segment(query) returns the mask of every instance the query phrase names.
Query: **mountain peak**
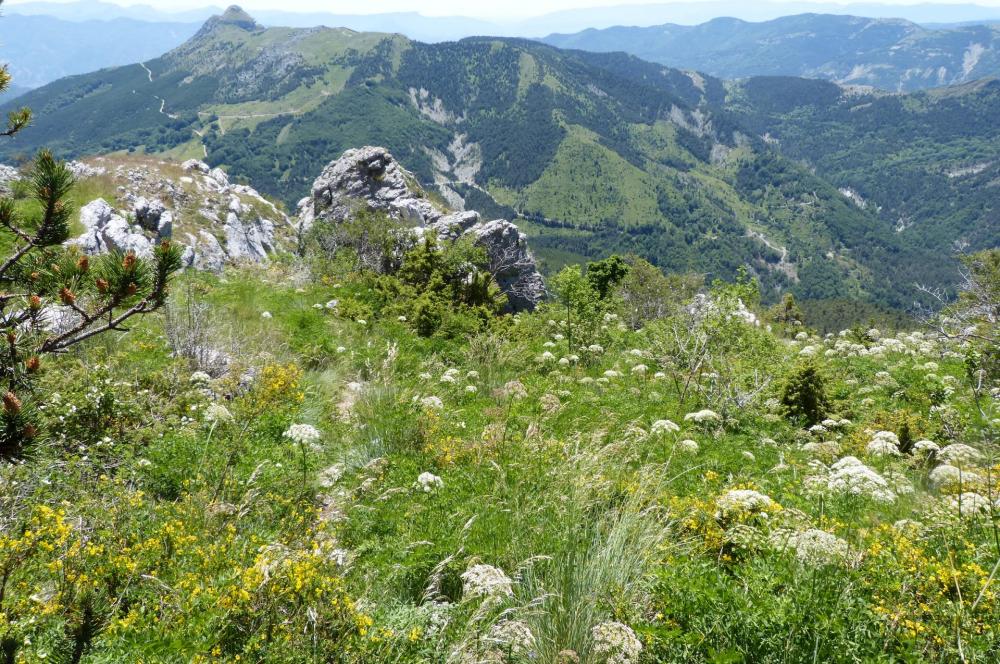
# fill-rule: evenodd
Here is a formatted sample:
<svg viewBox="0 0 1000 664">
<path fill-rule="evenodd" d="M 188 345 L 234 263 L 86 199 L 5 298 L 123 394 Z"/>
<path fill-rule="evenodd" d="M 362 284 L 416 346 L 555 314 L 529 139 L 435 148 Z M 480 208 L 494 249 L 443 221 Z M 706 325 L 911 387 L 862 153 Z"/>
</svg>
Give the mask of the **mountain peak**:
<svg viewBox="0 0 1000 664">
<path fill-rule="evenodd" d="M 236 5 L 232 5 L 226 9 L 224 13 L 218 18 L 218 22 L 225 24 L 234 25 L 249 30 L 255 29 L 258 25 L 254 18 L 240 7 Z"/>
</svg>

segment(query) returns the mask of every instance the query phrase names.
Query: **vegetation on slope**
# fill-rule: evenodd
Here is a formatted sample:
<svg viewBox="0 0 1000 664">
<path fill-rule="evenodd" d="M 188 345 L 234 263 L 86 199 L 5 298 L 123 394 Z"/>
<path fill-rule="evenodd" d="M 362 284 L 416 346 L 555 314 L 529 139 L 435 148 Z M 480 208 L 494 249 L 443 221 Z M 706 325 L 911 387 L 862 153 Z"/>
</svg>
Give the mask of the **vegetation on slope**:
<svg viewBox="0 0 1000 664">
<path fill-rule="evenodd" d="M 445 285 L 454 261 L 419 253 L 396 276 L 368 271 L 351 240 L 324 254 L 321 228 L 307 257 L 217 276 L 188 272 L 174 288 L 168 315 L 88 344 L 46 366 L 37 381 L 40 433 L 21 463 L 3 464 L 5 532 L 4 648 L 25 660 L 330 661 L 654 662 L 923 660 L 988 662 L 997 646 L 995 438 L 998 414 L 995 328 L 987 308 L 996 294 L 996 258 L 983 257 L 956 327 L 981 336 L 951 339 L 931 330 L 896 335 L 862 328 L 823 338 L 809 333 L 790 299 L 757 322 L 758 285 L 748 278 L 703 289 L 697 279 L 667 278 L 638 258 L 564 269 L 550 284 L 557 299 L 535 313 L 504 317 L 446 305 L 440 326 L 424 328 L 417 301 Z"/>
</svg>

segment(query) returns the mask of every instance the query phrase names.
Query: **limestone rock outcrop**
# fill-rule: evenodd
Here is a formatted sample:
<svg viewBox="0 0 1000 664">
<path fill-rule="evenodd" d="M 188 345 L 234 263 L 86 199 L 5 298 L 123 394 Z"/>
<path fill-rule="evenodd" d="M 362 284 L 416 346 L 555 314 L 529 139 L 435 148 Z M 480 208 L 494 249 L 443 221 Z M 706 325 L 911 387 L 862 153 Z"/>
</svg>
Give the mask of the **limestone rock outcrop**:
<svg viewBox="0 0 1000 664">
<path fill-rule="evenodd" d="M 451 212 L 433 203 L 424 195 L 415 177 L 400 166 L 385 148 L 369 146 L 348 151 L 327 166 L 314 183 L 311 196 L 299 202 L 299 226 L 305 231 L 316 221 L 344 221 L 362 207 L 382 211 L 401 223 L 412 227 L 417 235 L 433 230 L 440 239 L 453 240 L 470 235 L 486 252 L 490 271 L 508 298 L 508 308 L 515 311 L 533 309 L 545 296 L 544 283 L 524 234 L 510 221 L 501 219 L 486 221 L 475 211 Z"/>
<path fill-rule="evenodd" d="M 220 272 L 225 265 L 244 262 L 267 263 L 270 254 L 279 249 L 284 241 L 291 245 L 294 229 L 289 218 L 251 187 L 231 183 L 226 172 L 197 160 L 189 160 L 179 166 L 165 162 L 137 161 L 114 165 L 107 157 L 90 164 L 77 163 L 74 172 L 78 179 L 106 176 L 116 185 L 115 207 L 102 197 L 81 207 L 80 220 L 85 230 L 82 235 L 69 241 L 91 255 L 113 250 L 132 251 L 141 256 L 149 256 L 156 242 L 170 238 L 184 246 L 183 259 L 185 266 Z"/>
</svg>

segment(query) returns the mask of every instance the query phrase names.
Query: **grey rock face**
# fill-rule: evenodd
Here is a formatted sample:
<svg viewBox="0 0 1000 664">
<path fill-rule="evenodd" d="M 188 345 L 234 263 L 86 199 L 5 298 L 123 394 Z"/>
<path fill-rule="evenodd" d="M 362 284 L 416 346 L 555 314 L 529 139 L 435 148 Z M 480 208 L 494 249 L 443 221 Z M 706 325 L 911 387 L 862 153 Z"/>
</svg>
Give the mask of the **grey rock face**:
<svg viewBox="0 0 1000 664">
<path fill-rule="evenodd" d="M 366 207 L 384 212 L 403 223 L 414 226 L 417 235 L 432 230 L 440 240 L 453 241 L 465 236 L 475 237 L 475 243 L 485 249 L 490 271 L 508 298 L 508 309 L 516 311 L 533 309 L 545 296 L 544 283 L 528 245 L 526 237 L 515 225 L 506 220 L 483 221 L 478 212 L 450 212 L 440 209 L 425 198 L 413 175 L 403 169 L 386 149 L 370 146 L 345 152 L 342 157 L 328 165 L 313 186 L 312 197 L 299 202 L 299 227 L 306 231 L 316 220 L 341 221 L 349 218 L 360 208 Z"/>
<path fill-rule="evenodd" d="M 218 240 L 209 232 L 202 230 L 197 235 L 187 234 L 187 245 L 182 256 L 182 261 L 185 266 L 204 271 L 221 272 L 226 263 L 227 256 Z"/>
<path fill-rule="evenodd" d="M 259 262 L 267 262 L 269 252 L 273 250 L 273 223 L 261 218 L 252 219 L 250 207 L 242 204 L 239 198 L 235 196 L 231 198 L 224 228 L 226 239 L 226 252 L 231 259 L 236 260 L 247 259 Z M 249 223 L 244 223 L 242 219 L 247 219 Z"/>
</svg>

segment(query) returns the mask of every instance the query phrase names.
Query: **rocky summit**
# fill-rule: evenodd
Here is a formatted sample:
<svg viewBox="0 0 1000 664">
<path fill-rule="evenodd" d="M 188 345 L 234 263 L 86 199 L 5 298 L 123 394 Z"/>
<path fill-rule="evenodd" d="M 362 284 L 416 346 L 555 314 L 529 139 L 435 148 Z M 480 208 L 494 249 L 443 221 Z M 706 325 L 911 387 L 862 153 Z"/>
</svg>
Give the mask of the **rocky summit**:
<svg viewBox="0 0 1000 664">
<path fill-rule="evenodd" d="M 186 266 L 218 272 L 226 265 L 244 262 L 267 263 L 271 253 L 289 243 L 294 229 L 288 217 L 251 187 L 231 182 L 223 169 L 211 169 L 203 161 L 189 160 L 180 165 L 170 162 L 133 159 L 121 162 L 99 157 L 89 163 L 72 163 L 71 168 L 79 181 L 105 194 L 81 206 L 79 218 L 84 233 L 68 241 L 88 254 L 95 255 L 115 250 L 148 257 L 159 240 L 172 239 L 184 246 L 183 262 Z"/>
<path fill-rule="evenodd" d="M 490 271 L 508 299 L 508 308 L 514 311 L 533 309 L 545 296 L 544 283 L 526 237 L 513 223 L 504 219 L 484 221 L 479 213 L 474 211 L 452 211 L 429 200 L 413 175 L 401 167 L 386 148 L 369 146 L 348 151 L 327 166 L 313 184 L 312 195 L 301 200 L 299 206 L 299 227 L 306 230 L 316 221 L 345 221 L 361 207 L 384 212 L 401 223 L 412 226 L 417 236 L 433 231 L 439 239 L 453 241 L 463 237 L 472 237 L 477 245 L 485 248 Z"/>
</svg>

